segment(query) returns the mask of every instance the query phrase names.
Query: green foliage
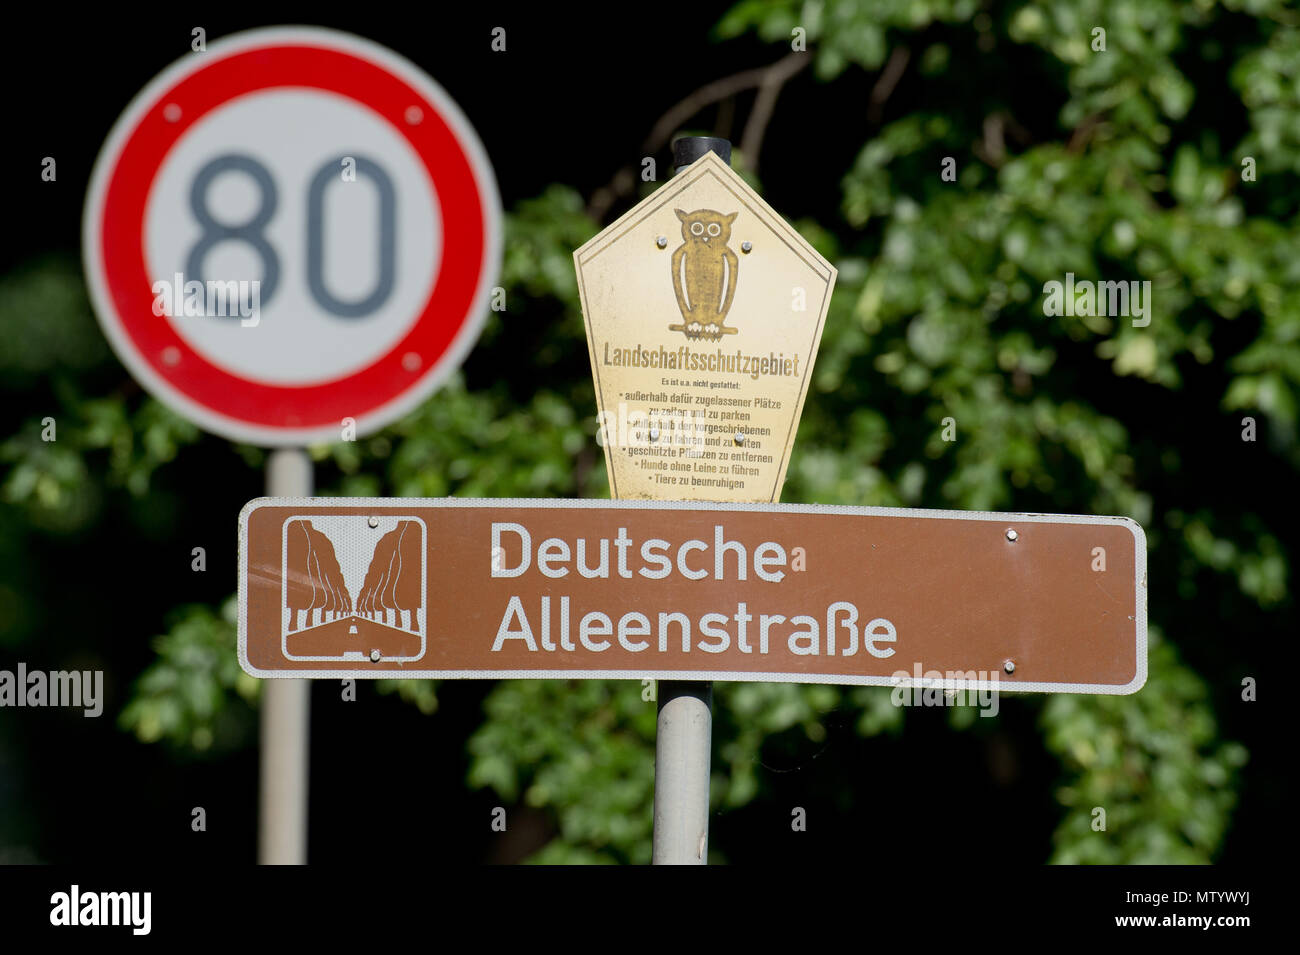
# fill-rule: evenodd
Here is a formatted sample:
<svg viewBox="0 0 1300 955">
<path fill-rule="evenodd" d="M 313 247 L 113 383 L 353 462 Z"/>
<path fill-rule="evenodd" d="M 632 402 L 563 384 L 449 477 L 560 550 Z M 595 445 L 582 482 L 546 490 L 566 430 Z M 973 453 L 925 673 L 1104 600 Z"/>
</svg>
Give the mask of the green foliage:
<svg viewBox="0 0 1300 955">
<path fill-rule="evenodd" d="M 106 342 L 95 324 L 76 265 L 60 258 L 44 258 L 0 279 L 0 325 L 18 346 L 0 351 L 0 379 L 16 390 L 46 378 L 56 401 L 39 417 L 28 420 L 0 444 L 0 462 L 10 466 L 0 486 L 0 499 L 19 508 L 27 524 L 65 534 L 87 527 L 97 518 L 106 489 L 121 487 L 138 497 L 147 493 L 150 475 L 160 466 L 174 459 L 180 448 L 198 440 L 199 429 L 150 399 L 131 407 L 120 394 L 90 399 L 80 376 L 110 360 Z M 55 440 L 47 440 L 44 433 L 52 420 Z"/>
<path fill-rule="evenodd" d="M 485 703 L 486 721 L 468 742 L 471 756 L 470 785 L 491 787 L 502 799 L 555 810 L 561 838 L 547 846 L 534 861 L 547 863 L 586 862 L 649 863 L 651 851 L 656 706 L 642 700 L 640 683 L 593 681 L 511 681 L 501 683 Z"/>
<path fill-rule="evenodd" d="M 1201 566 L 1232 575 L 1241 596 L 1265 608 L 1284 600 L 1286 553 L 1261 519 L 1244 539 L 1207 512 L 1188 522 L 1177 508 L 1158 515 L 1150 494 L 1139 489 L 1134 440 L 1122 421 L 1092 406 L 1075 370 L 1095 356 L 1095 375 L 1136 378 L 1157 389 L 1180 390 L 1190 363 L 1219 367 L 1224 406 L 1262 414 L 1275 446 L 1294 461 L 1295 397 L 1300 388 L 1295 295 L 1296 230 L 1248 213 L 1234 151 L 1200 150 L 1173 138 L 1171 123 L 1188 117 L 1194 84 L 1175 65 L 1192 29 L 1213 29 L 1210 5 L 1060 3 L 1015 11 L 997 42 L 1032 45 L 1045 76 L 1064 75 L 1063 137 L 976 164 L 966 145 L 982 131 L 963 115 L 912 113 L 882 127 L 843 180 L 845 229 L 808 228 L 820 248 L 834 248 L 839 279 L 784 498 L 831 503 L 1074 510 L 1128 514 L 1154 528 L 1153 543 L 1178 554 L 1190 582 Z M 1134 698 L 1053 696 L 1041 712 L 1045 737 L 1070 776 L 1057 795 L 1065 810 L 1052 859 L 1058 862 L 1210 861 L 1228 823 L 1243 747 L 1219 741 L 1206 687 L 1166 642 L 1152 638 L 1149 684 Z M 717 686 L 714 806 L 738 807 L 762 795 L 755 768 L 765 740 L 796 727 L 815 740 L 824 714 L 840 705 L 855 708 L 862 735 L 898 730 L 903 716 L 880 691 L 741 684 Z M 785 43 L 795 25 L 806 28 L 823 80 L 854 64 L 878 70 L 892 30 L 903 43 L 930 22 L 971 19 L 975 5 L 741 3 L 718 26 L 724 37 L 755 27 L 764 38 Z M 508 683 L 493 691 L 470 778 L 509 799 L 518 777 L 561 763 L 571 784 L 550 804 L 581 807 L 586 826 L 609 809 L 597 804 L 606 776 L 602 759 L 573 762 L 562 738 L 511 749 L 508 723 L 524 718 L 578 725 L 592 714 L 578 696 L 549 700 L 544 719 L 529 684 Z M 1154 320 L 1145 328 L 1117 318 L 1044 318 L 1041 289 L 1068 272 L 1079 278 L 1151 281 Z M 1232 72 L 1237 85 L 1258 85 L 1246 102 L 1254 130 L 1285 125 L 1261 111 L 1281 108 L 1288 123 L 1300 120 L 1295 86 L 1281 80 L 1295 59 L 1251 54 Z M 1237 355 L 1216 355 L 1214 329 L 1245 314 L 1260 316 L 1260 335 Z M 567 826 L 541 857 L 570 860 L 581 830 Z M 1086 807 L 1109 806 L 1108 837 L 1094 839 Z M 942 155 L 958 156 L 959 182 L 946 185 L 936 175 Z M 926 56 L 926 76 L 944 77 L 947 47 Z M 1107 26 L 1107 54 L 1092 54 L 1092 26 Z M 940 438 L 942 420 L 951 416 L 959 432 L 955 444 Z M 997 25 L 982 14 L 974 22 L 978 42 Z M 641 739 L 641 772 L 651 766 L 652 738 Z M 604 834 L 594 845 L 604 858 L 611 852 Z"/>
<path fill-rule="evenodd" d="M 425 716 L 434 714 L 439 706 L 436 693 L 438 681 L 428 680 L 403 680 L 385 679 L 374 681 L 376 690 L 382 695 L 397 694 L 402 701 L 415 705 Z"/>
<path fill-rule="evenodd" d="M 1138 695 L 1126 698 L 1055 695 L 1048 699 L 1041 716 L 1047 746 L 1059 756 L 1072 777 L 1056 794 L 1067 813 L 1056 833 L 1053 862 L 1067 864 L 1203 864 L 1211 861 L 1224 833 L 1236 796 L 1231 785 L 1235 770 L 1246 763 L 1246 749 L 1239 744 L 1219 742 L 1205 682 L 1177 661 L 1173 648 L 1153 632 L 1150 649 L 1151 679 Z M 1096 807 L 1105 809 L 1105 831 L 1093 830 Z"/>
<path fill-rule="evenodd" d="M 918 32 L 936 21 L 948 22 L 969 20 L 981 7 L 979 0 L 885 0 L 869 4 L 846 0 L 823 2 L 819 0 L 747 0 L 734 6 L 718 25 L 717 34 L 729 39 L 753 28 L 764 40 L 789 44 L 797 27 L 804 30 L 808 50 L 814 57 L 816 76 L 822 80 L 832 80 L 853 64 L 873 72 L 880 68 L 889 52 L 887 31 L 896 28 Z"/>
<path fill-rule="evenodd" d="M 343 476 L 339 493 L 357 496 L 382 492 L 377 476 L 384 473 L 383 492 L 407 497 L 572 496 L 576 485 L 572 461 L 591 439 L 571 404 L 548 390 L 538 390 L 524 406 L 515 405 L 503 387 L 469 392 L 461 374 L 454 375 L 436 396 L 406 418 L 372 438 L 312 448 L 313 459 L 334 464 Z"/>
<path fill-rule="evenodd" d="M 1300 33 L 1293 29 L 1274 31 L 1267 45 L 1244 55 L 1231 71 L 1231 78 L 1249 112 L 1251 131 L 1237 149 L 1237 156 L 1255 156 L 1262 171 L 1269 173 L 1288 172 L 1300 174 L 1300 117 L 1295 108 L 1300 75 Z"/>
<path fill-rule="evenodd" d="M 715 746 L 718 756 L 712 763 L 711 801 L 717 808 L 730 809 L 742 807 L 757 797 L 762 786 L 758 771 L 763 744 L 770 737 L 794 730 L 812 742 L 820 742 L 827 735 L 823 721 L 826 714 L 842 706 L 846 695 L 862 708 L 858 723 L 860 729 L 872 732 L 901 727 L 902 711 L 891 706 L 888 713 L 879 705 L 882 699 L 888 703 L 888 693 L 857 688 L 850 690 L 832 686 L 759 683 L 715 684 Z"/>
<path fill-rule="evenodd" d="M 190 605 L 172 613 L 168 632 L 152 643 L 158 658 L 139 678 L 132 699 L 120 714 L 119 724 L 143 742 L 165 741 L 179 748 L 200 752 L 229 750 L 246 742 L 252 712 L 247 705 L 255 703 L 260 694 L 260 682 L 244 673 L 237 662 L 235 625 L 236 605 L 233 598 L 225 603 L 219 616 L 206 607 Z"/>
<path fill-rule="evenodd" d="M 45 376 L 58 373 L 83 372 L 109 359 L 109 345 L 98 332 L 76 264 L 60 258 L 44 257 L 28 263 L 0 278 L 0 323 L 14 342 L 22 346 L 0 349 L 0 381 L 13 390 L 29 388 Z"/>
</svg>

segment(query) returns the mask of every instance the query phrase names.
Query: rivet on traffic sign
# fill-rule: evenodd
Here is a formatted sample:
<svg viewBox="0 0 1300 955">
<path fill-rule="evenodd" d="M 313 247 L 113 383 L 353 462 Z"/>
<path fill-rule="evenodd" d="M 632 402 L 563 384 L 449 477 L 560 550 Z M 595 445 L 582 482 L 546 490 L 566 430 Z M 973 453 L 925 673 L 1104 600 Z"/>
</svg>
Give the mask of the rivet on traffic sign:
<svg viewBox="0 0 1300 955">
<path fill-rule="evenodd" d="M 372 662 L 377 662 L 381 659 L 381 655 L 379 649 L 372 649 L 370 654 L 370 658 Z"/>
<path fill-rule="evenodd" d="M 666 249 L 668 242 L 666 236 L 659 236 L 656 241 L 656 245 L 661 249 Z"/>
<path fill-rule="evenodd" d="M 734 443 L 738 446 L 744 444 L 745 440 L 745 434 L 738 432 L 734 436 Z"/>
<path fill-rule="evenodd" d="M 1016 542 L 1018 538 L 1018 532 L 1014 529 L 1008 529 L 1006 532 L 1006 539 L 1010 542 Z"/>
<path fill-rule="evenodd" d="M 372 516 L 369 519 L 368 523 L 371 528 L 376 528 L 379 522 L 377 517 Z"/>
<path fill-rule="evenodd" d="M 751 242 L 747 241 L 741 243 L 741 252 L 747 254 L 751 252 L 753 247 Z"/>
<path fill-rule="evenodd" d="M 1004 669 L 1006 673 L 1010 674 L 1014 673 L 1016 668 L 1014 662 L 1010 660 L 1007 660 L 1004 665 Z"/>
</svg>

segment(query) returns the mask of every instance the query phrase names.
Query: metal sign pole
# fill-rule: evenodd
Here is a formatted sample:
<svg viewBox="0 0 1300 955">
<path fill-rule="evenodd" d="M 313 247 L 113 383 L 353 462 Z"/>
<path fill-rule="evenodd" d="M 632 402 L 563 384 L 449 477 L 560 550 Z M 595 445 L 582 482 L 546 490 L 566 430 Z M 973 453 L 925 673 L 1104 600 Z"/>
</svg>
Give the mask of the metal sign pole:
<svg viewBox="0 0 1300 955">
<path fill-rule="evenodd" d="M 264 681 L 262 698 L 259 834 L 259 863 L 299 865 L 306 863 L 310 681 L 276 679 Z M 312 464 L 305 450 L 292 448 L 273 451 L 267 461 L 266 486 L 269 497 L 308 498 L 313 492 Z"/>
<path fill-rule="evenodd" d="M 707 864 L 711 730 L 712 682 L 665 681 L 658 684 L 658 714 L 656 748 L 653 844 L 653 864 Z"/>
<path fill-rule="evenodd" d="M 656 752 L 652 865 L 707 865 L 712 713 L 712 683 L 705 681 L 662 681 L 657 686 L 658 710 Z M 677 173 L 712 150 L 730 164 L 731 144 L 726 139 L 707 137 L 682 137 L 673 144 L 674 165 Z"/>
</svg>

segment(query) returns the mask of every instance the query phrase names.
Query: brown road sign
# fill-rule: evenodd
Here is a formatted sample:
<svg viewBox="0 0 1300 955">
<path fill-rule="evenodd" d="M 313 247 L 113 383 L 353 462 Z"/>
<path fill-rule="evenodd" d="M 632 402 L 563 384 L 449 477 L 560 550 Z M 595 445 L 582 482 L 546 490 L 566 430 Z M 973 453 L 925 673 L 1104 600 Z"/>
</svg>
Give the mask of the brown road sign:
<svg viewBox="0 0 1300 955">
<path fill-rule="evenodd" d="M 612 495 L 617 498 L 771 502 L 779 499 L 837 271 L 763 201 L 721 158 L 709 151 L 574 253 Z"/>
<path fill-rule="evenodd" d="M 242 668 L 257 677 L 569 678 L 738 680 L 1124 694 L 1138 690 L 1146 679 L 1146 551 L 1143 530 L 1127 518 L 783 505 L 551 500 L 264 498 L 249 502 L 240 516 L 239 653 Z"/>
</svg>

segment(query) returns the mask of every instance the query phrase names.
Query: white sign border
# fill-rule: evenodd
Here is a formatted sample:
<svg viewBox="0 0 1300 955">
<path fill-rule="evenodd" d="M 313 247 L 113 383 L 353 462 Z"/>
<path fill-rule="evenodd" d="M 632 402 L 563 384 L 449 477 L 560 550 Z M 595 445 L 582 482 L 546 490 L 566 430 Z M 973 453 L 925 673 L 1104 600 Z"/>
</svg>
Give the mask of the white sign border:
<svg viewBox="0 0 1300 955">
<path fill-rule="evenodd" d="M 426 498 L 260 497 L 247 503 L 239 515 L 238 652 L 241 669 L 258 678 L 338 679 L 556 679 L 667 680 L 828 684 L 837 685 L 914 686 L 1007 692 L 1084 693 L 1095 695 L 1130 695 L 1141 689 L 1148 677 L 1147 606 L 1147 538 L 1140 524 L 1128 517 L 824 505 L 583 499 L 453 498 Z M 355 670 L 261 670 L 251 665 L 247 656 L 247 597 L 248 517 L 261 507 L 294 507 L 315 508 L 368 506 L 378 508 L 471 508 L 647 510 L 784 513 L 994 521 L 1010 523 L 1054 523 L 1126 526 L 1135 539 L 1135 613 L 1137 670 L 1133 680 L 1123 685 L 1036 682 L 970 681 L 917 681 L 870 675 L 851 677 L 816 674 L 771 672 L 740 674 L 736 671 L 604 670 Z"/>
<path fill-rule="evenodd" d="M 184 77 L 232 55 L 271 44 L 298 43 L 346 52 L 374 62 L 404 80 L 433 103 L 462 146 L 483 200 L 484 241 L 487 259 L 466 320 L 444 353 L 411 388 L 388 402 L 354 417 L 358 437 L 376 432 L 411 411 L 433 393 L 463 362 L 479 337 L 488 314 L 491 290 L 500 273 L 503 250 L 502 206 L 493 169 L 478 135 L 455 101 L 424 71 L 404 57 L 375 42 L 342 31 L 310 26 L 282 26 L 241 31 L 211 42 L 206 52 L 186 54 L 159 73 L 134 97 L 116 121 L 95 160 L 82 219 L 82 258 L 91 304 L 116 356 L 153 397 L 200 428 L 230 440 L 265 447 L 296 447 L 338 441 L 343 423 L 306 428 L 274 428 L 225 415 L 190 398 L 157 373 L 125 331 L 109 291 L 99 248 L 99 235 L 109 178 L 115 170 L 127 138 L 160 95 Z"/>
</svg>

